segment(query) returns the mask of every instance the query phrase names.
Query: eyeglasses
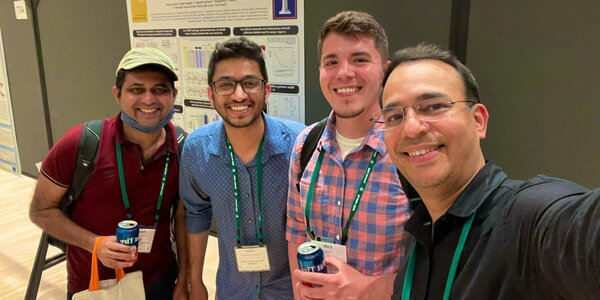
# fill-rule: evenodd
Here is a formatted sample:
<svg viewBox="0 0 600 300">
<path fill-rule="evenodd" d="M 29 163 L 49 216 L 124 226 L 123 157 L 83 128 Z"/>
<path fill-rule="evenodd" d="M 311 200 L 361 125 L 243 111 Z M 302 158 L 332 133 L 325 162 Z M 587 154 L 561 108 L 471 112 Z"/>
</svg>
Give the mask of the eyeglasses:
<svg viewBox="0 0 600 300">
<path fill-rule="evenodd" d="M 431 122 L 442 121 L 447 119 L 449 115 L 448 113 L 456 103 L 462 103 L 460 102 L 468 103 L 467 107 L 472 106 L 476 101 L 450 101 L 445 98 L 433 98 L 421 101 L 420 101 L 418 105 L 411 105 L 402 107 L 398 106 L 389 107 L 381 110 L 381 113 L 371 119 L 373 121 L 377 123 L 383 123 L 386 130 L 392 129 L 402 124 L 407 119 L 407 108 L 413 108 L 416 117 L 417 116 L 424 121 Z"/>
<path fill-rule="evenodd" d="M 247 94 L 255 94 L 261 92 L 266 81 L 262 79 L 252 78 L 246 78 L 248 79 L 236 80 L 227 80 L 229 79 L 222 80 L 218 80 L 211 83 L 217 95 L 224 96 L 228 96 L 234 94 L 237 84 L 240 84 L 243 90 Z"/>
</svg>

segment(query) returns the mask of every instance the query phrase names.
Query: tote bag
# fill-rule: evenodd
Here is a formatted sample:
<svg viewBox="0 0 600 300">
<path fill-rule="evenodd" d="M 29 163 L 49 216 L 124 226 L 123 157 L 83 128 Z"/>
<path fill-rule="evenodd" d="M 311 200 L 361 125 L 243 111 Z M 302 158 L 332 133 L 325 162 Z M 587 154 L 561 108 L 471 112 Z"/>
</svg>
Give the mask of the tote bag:
<svg viewBox="0 0 600 300">
<path fill-rule="evenodd" d="M 137 271 L 126 274 L 124 273 L 123 269 L 115 269 L 116 279 L 111 279 L 99 281 L 97 262 L 97 250 L 99 243 L 107 237 L 101 237 L 97 239 L 93 249 L 91 264 L 91 275 L 90 279 L 89 290 L 85 290 L 74 294 L 72 300 L 138 300 L 136 299 L 145 300 L 145 292 L 143 282 L 142 271 Z"/>
</svg>

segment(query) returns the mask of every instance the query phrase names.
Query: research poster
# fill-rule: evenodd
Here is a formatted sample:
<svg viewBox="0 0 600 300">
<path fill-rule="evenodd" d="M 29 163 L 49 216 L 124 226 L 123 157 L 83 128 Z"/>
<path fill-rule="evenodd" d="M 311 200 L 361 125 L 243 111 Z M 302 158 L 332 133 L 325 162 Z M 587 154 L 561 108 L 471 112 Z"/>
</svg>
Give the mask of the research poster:
<svg viewBox="0 0 600 300">
<path fill-rule="evenodd" d="M 219 119 L 218 115 L 207 98 L 207 71 L 210 55 L 216 44 L 232 37 L 245 37 L 258 43 L 263 48 L 271 90 L 271 94 L 267 102 L 267 114 L 304 123 L 305 119 L 304 46 L 304 33 L 303 0 L 200 0 L 196 1 L 166 0 L 126 0 L 131 42 L 131 47 L 153 47 L 161 50 L 172 58 L 175 63 L 179 80 L 176 85 L 179 91 L 176 102 L 176 113 L 172 121 L 189 132 L 200 126 Z"/>
<path fill-rule="evenodd" d="M 1 28 L 0 30 L 0 169 L 4 169 L 15 173 L 20 174 L 20 169 L 15 132 L 14 127 L 8 84 L 6 68 L 6 62 L 4 54 L 3 42 Z"/>
</svg>

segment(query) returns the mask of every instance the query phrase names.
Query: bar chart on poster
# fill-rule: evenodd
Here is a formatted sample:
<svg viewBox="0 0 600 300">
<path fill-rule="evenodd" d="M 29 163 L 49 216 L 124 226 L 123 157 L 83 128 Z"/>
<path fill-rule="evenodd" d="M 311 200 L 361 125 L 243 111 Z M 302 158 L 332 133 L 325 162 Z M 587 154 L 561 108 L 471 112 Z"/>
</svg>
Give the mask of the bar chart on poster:
<svg viewBox="0 0 600 300">
<path fill-rule="evenodd" d="M 261 46 L 267 67 L 271 92 L 266 109 L 268 114 L 305 123 L 304 40 L 304 0 L 204 0 L 184 1 L 162 0 L 149 1 L 145 0 L 126 0 L 127 5 L 131 47 L 153 47 L 162 51 L 172 58 L 175 63 L 180 80 L 175 84 L 179 91 L 176 102 L 176 113 L 172 120 L 189 132 L 209 122 L 220 119 L 218 115 L 210 103 L 207 91 L 209 79 L 207 73 L 210 56 L 216 44 L 232 37 L 245 37 L 255 42 Z"/>
<path fill-rule="evenodd" d="M 6 68 L 6 62 L 4 54 L 4 49 L 2 37 L 2 32 L 0 27 L 0 168 L 19 174 L 20 174 L 20 169 L 14 125 L 12 113 Z"/>
</svg>

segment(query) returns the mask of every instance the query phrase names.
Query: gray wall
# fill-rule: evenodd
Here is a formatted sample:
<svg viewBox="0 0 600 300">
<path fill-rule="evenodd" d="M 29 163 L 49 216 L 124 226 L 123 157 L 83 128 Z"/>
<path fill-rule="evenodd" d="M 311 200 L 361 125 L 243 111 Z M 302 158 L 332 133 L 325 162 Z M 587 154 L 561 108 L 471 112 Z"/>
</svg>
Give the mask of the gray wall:
<svg viewBox="0 0 600 300">
<path fill-rule="evenodd" d="M 573 180 L 591 188 L 600 186 L 600 83 L 600 24 L 597 20 L 600 9 L 600 1 L 594 0 L 556 0 L 539 2 L 510 0 L 506 1 L 472 1 L 467 59 L 467 65 L 471 68 L 479 82 L 483 101 L 490 111 L 488 137 L 484 142 L 485 156 L 499 163 L 508 174 L 520 178 L 528 178 L 540 173 Z"/>
<path fill-rule="evenodd" d="M 35 177 L 37 173 L 34 163 L 42 160 L 52 143 L 59 139 L 68 128 L 89 119 L 101 119 L 116 114 L 118 108 L 113 99 L 111 88 L 114 84 L 114 74 L 117 62 L 130 47 L 129 41 L 126 6 L 126 1 L 65 0 L 59 1 L 40 0 L 37 9 L 41 42 L 41 51 L 46 80 L 49 111 L 49 124 L 45 123 L 42 95 L 36 52 L 31 0 L 27 0 L 29 20 L 15 20 L 13 1 L 0 1 L 0 24 L 3 34 L 9 82 L 20 158 L 23 173 Z M 45 132 L 48 125 L 51 130 L 50 143 Z"/>
<path fill-rule="evenodd" d="M 116 114 L 118 109 L 111 90 L 114 83 L 116 66 L 123 55 L 130 48 L 126 6 L 126 1 L 61 0 L 59 5 L 56 1 L 42 0 L 39 6 L 40 34 L 42 42 L 53 140 L 58 140 L 68 128 L 90 119 L 102 119 Z"/>
<path fill-rule="evenodd" d="M 2 33 L 5 54 L 7 74 L 13 110 L 14 122 L 20 161 L 23 172 L 29 174 L 38 174 L 34 164 L 42 159 L 49 148 L 46 136 L 46 126 L 44 117 L 40 79 L 38 69 L 33 27 L 31 18 L 24 20 L 16 20 L 15 15 L 13 1 L 0 1 L 0 26 Z M 32 11 L 28 11 L 29 17 Z"/>
</svg>

